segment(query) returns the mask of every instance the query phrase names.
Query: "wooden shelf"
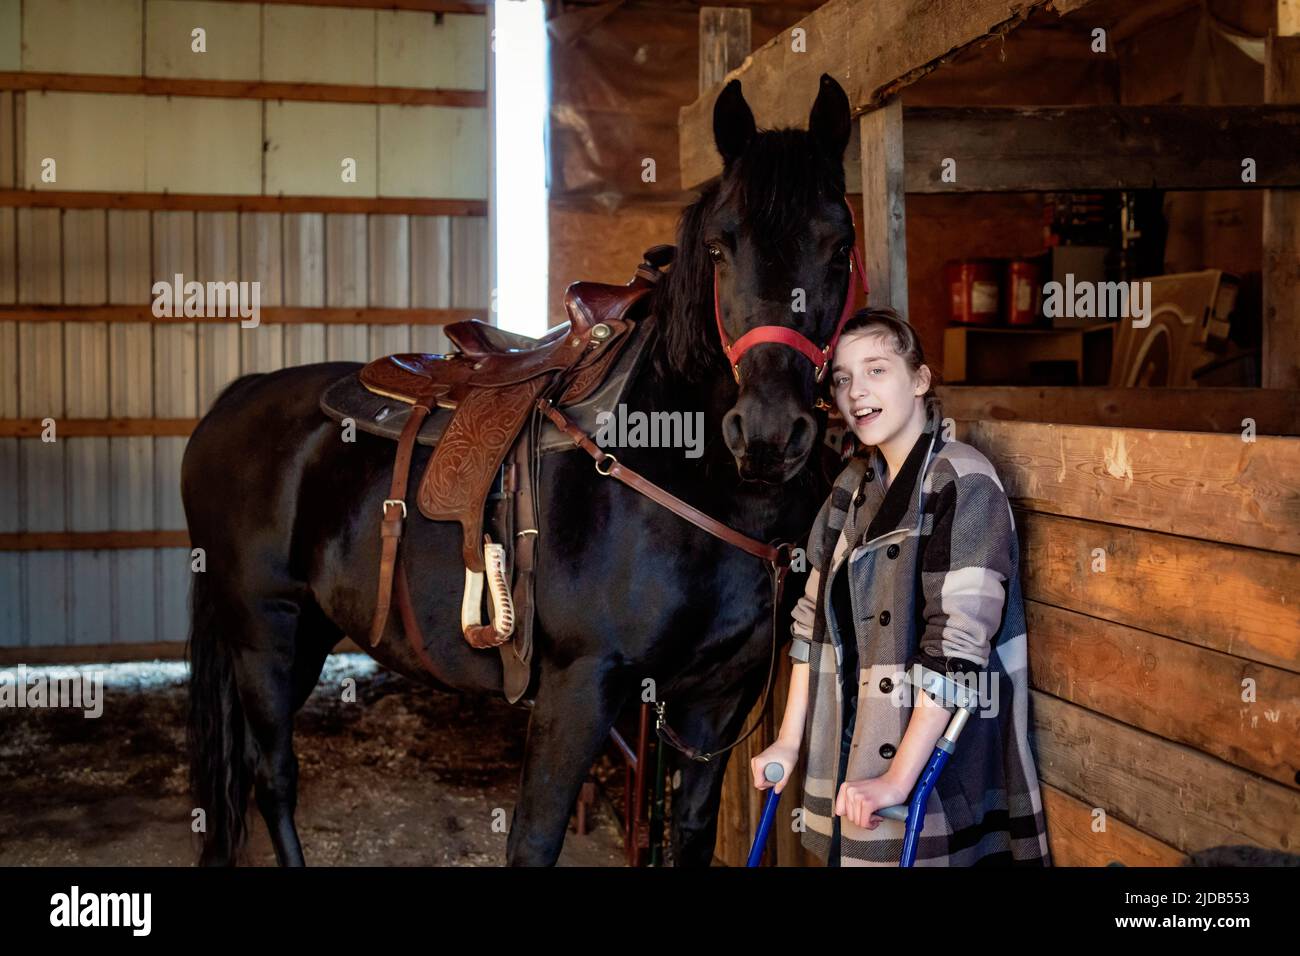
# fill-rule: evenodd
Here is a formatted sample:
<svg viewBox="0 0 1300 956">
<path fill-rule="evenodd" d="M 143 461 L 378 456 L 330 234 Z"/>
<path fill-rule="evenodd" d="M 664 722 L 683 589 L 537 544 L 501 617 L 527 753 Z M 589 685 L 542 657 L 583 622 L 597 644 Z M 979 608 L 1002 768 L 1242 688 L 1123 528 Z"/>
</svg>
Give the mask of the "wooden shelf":
<svg viewBox="0 0 1300 956">
<path fill-rule="evenodd" d="M 1067 328 L 953 325 L 944 330 L 944 384 L 993 385 L 1108 385 L 1110 377 L 1111 355 L 1117 323 L 1109 322 L 1076 328 Z M 1075 382 L 1047 380 L 1048 376 L 1035 373 L 1034 365 L 1043 362 L 1072 363 Z"/>
</svg>

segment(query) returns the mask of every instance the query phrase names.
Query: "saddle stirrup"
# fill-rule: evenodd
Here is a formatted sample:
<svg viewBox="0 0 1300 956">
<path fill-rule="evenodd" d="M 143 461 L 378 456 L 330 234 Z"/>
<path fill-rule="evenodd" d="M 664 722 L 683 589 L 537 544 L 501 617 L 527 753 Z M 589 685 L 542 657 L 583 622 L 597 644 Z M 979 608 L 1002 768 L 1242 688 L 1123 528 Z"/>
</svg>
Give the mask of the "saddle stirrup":
<svg viewBox="0 0 1300 956">
<path fill-rule="evenodd" d="M 490 648 L 504 643 L 513 636 L 515 625 L 515 609 L 506 576 L 504 546 L 491 541 L 491 536 L 484 534 L 484 556 L 485 572 L 476 572 L 466 568 L 465 589 L 463 597 L 461 619 L 463 633 L 468 643 L 477 648 Z M 485 584 L 490 598 L 491 624 L 483 624 L 481 611 L 483 591 Z"/>
</svg>

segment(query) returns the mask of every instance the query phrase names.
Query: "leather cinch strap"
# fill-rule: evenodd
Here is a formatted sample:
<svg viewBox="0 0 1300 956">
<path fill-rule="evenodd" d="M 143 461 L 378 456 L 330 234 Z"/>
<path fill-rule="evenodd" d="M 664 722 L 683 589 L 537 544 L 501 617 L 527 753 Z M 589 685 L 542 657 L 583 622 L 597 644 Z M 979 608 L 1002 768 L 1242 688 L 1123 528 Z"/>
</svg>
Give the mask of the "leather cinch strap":
<svg viewBox="0 0 1300 956">
<path fill-rule="evenodd" d="M 383 503 L 383 516 L 381 526 L 381 556 L 378 579 L 378 594 L 369 639 L 371 648 L 379 644 L 390 613 L 398 545 L 402 536 L 407 509 L 405 500 L 413 452 L 421 425 L 431 410 L 429 405 L 417 403 L 413 405 L 410 415 L 398 440 L 398 446 L 388 498 Z"/>
<path fill-rule="evenodd" d="M 775 666 L 780 607 L 785 575 L 791 563 L 792 547 L 789 543 L 768 544 L 743 534 L 712 518 L 619 462 L 596 445 L 591 438 L 546 399 L 537 400 L 537 407 L 580 448 L 587 452 L 595 461 L 596 470 L 603 475 L 614 478 L 722 541 L 764 560 L 768 568 L 772 590 L 772 642 L 769 669 L 757 718 L 751 727 L 729 745 L 713 751 L 703 751 L 686 742 L 668 726 L 664 715 L 665 703 L 656 701 L 657 718 L 656 731 L 665 742 L 692 760 L 704 762 L 739 745 L 760 727 L 770 693 Z"/>
</svg>

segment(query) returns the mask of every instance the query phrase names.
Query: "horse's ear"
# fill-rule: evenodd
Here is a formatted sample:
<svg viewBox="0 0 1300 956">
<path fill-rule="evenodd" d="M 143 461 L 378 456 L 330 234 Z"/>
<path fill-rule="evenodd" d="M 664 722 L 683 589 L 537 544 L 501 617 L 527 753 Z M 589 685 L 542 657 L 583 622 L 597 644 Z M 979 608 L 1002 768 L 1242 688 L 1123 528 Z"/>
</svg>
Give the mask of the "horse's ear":
<svg viewBox="0 0 1300 956">
<path fill-rule="evenodd" d="M 726 167 L 739 157 L 756 133 L 756 126 L 753 114 L 744 98 L 739 80 L 733 79 L 724 88 L 715 103 L 713 122 L 715 145 Z"/>
<path fill-rule="evenodd" d="M 841 162 L 851 134 L 851 110 L 847 95 L 838 82 L 828 74 L 822 73 L 819 91 L 810 113 L 809 124 L 809 133 L 828 158 L 837 163 Z"/>
</svg>

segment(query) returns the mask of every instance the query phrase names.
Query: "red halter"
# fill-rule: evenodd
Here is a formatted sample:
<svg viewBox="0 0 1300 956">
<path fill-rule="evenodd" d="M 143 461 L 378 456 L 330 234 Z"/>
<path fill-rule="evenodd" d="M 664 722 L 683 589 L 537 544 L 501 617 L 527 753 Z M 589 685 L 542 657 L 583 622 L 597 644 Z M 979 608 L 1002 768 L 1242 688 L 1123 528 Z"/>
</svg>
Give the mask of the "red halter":
<svg viewBox="0 0 1300 956">
<path fill-rule="evenodd" d="M 776 343 L 794 348 L 810 360 L 816 368 L 815 379 L 820 384 L 829 366 L 830 359 L 844 326 L 854 310 L 853 280 L 852 274 L 855 270 L 860 278 L 864 304 L 869 294 L 869 287 L 856 241 L 851 252 L 849 279 L 842 311 L 831 338 L 824 347 L 819 348 L 804 335 L 789 326 L 771 325 L 760 326 L 750 330 L 734 343 L 730 342 L 722 320 L 718 296 L 717 272 L 714 273 L 714 296 L 715 316 L 722 345 L 731 364 L 736 381 L 740 383 L 739 362 L 744 353 L 756 345 L 763 343 Z M 845 198 L 856 232 L 856 225 L 851 205 Z"/>
</svg>

